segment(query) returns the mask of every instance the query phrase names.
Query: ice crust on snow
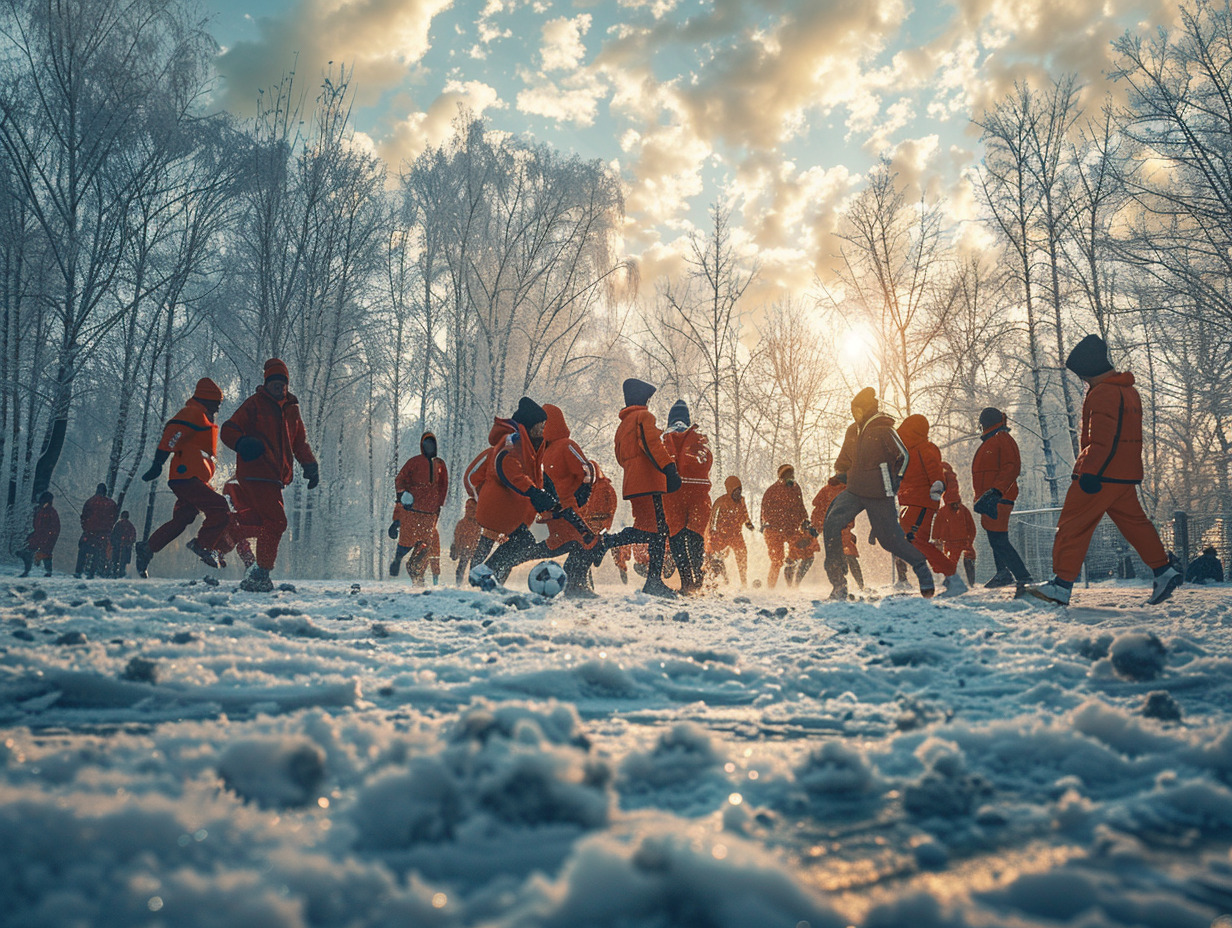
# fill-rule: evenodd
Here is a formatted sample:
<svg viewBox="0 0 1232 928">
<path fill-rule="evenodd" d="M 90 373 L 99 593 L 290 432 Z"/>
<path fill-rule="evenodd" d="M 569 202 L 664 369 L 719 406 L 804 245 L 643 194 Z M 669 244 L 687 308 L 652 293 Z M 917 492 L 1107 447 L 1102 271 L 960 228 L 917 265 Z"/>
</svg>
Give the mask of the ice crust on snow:
<svg viewBox="0 0 1232 928">
<path fill-rule="evenodd" d="M 384 585 L 354 596 L 346 583 L 308 582 L 266 598 L 184 582 L 58 581 L 0 584 L 0 893 L 7 925 L 360 926 L 722 926 L 984 928 L 1206 927 L 1232 911 L 1232 664 L 1227 589 L 1181 590 L 1165 610 L 1143 610 L 1141 586 L 1083 590 L 1068 614 L 980 592 L 942 603 L 903 599 L 829 605 L 804 592 L 692 601 L 687 622 L 672 622 L 661 604 L 611 588 L 593 605 L 529 600 L 510 608 L 501 597 L 443 588 L 421 597 Z"/>
</svg>

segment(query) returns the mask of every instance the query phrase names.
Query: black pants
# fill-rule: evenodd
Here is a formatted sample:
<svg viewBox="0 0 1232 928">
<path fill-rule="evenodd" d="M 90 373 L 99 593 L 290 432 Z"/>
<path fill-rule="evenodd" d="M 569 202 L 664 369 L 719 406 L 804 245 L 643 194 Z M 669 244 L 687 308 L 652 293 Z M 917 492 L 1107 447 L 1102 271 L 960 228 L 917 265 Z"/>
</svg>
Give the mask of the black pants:
<svg viewBox="0 0 1232 928">
<path fill-rule="evenodd" d="M 673 557 L 679 569 L 683 570 L 688 561 L 688 552 L 681 532 L 670 537 L 661 494 L 653 494 L 652 498 L 656 519 L 657 532 L 652 532 L 631 527 L 626 528 L 609 539 L 606 547 L 611 548 L 637 544 L 646 544 L 648 548 L 647 583 L 645 589 L 663 585 L 662 579 L 665 549 L 670 540 Z"/>
<path fill-rule="evenodd" d="M 484 562 L 490 567 L 500 583 L 504 584 L 513 568 L 534 559 L 550 557 L 552 553 L 543 542 L 536 541 L 528 526 L 522 525 L 508 536 L 507 540 L 488 556 Z"/>
<path fill-rule="evenodd" d="M 925 556 L 908 541 L 900 525 L 897 507 L 894 498 L 864 498 L 845 490 L 833 500 L 826 516 L 823 529 L 826 571 L 832 585 L 837 590 L 846 590 L 847 562 L 842 549 L 842 530 L 861 512 L 865 512 L 878 543 L 891 554 L 901 558 L 923 579 L 927 564 Z M 928 585 L 932 585 L 931 572 L 927 575 Z"/>
<path fill-rule="evenodd" d="M 1016 550 L 1010 541 L 1008 532 L 998 532 L 986 530 L 986 534 L 994 559 L 994 563 L 997 571 L 1008 570 L 1019 584 L 1031 582 L 1032 578 L 1029 571 Z"/>
</svg>

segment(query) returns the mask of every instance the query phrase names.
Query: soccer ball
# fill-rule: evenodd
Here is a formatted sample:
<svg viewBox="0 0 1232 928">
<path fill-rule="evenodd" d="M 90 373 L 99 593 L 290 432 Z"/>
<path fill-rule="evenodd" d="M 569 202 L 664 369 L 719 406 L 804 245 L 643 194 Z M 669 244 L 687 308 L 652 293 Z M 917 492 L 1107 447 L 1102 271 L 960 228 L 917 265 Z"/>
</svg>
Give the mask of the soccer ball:
<svg viewBox="0 0 1232 928">
<path fill-rule="evenodd" d="M 554 561 L 547 560 L 541 562 L 534 567 L 529 574 L 528 583 L 530 591 L 539 595 L 551 598 L 561 593 L 567 587 L 567 577 L 562 567 Z"/>
<path fill-rule="evenodd" d="M 496 588 L 498 584 L 496 576 L 489 566 L 481 563 L 471 568 L 468 575 L 469 582 L 471 586 L 476 587 L 484 591 L 490 591 Z"/>
</svg>

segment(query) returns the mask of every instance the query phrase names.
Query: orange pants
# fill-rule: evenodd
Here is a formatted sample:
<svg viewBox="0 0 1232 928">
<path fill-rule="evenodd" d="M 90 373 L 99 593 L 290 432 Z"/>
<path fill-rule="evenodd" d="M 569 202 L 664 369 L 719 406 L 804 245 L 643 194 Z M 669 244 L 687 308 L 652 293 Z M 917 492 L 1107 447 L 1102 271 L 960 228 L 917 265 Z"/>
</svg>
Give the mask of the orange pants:
<svg viewBox="0 0 1232 928">
<path fill-rule="evenodd" d="M 738 531 L 735 535 L 716 539 L 713 535 L 709 540 L 707 554 L 721 562 L 729 550 L 734 553 L 742 586 L 746 582 L 747 566 L 747 547 L 742 534 Z"/>
<path fill-rule="evenodd" d="M 688 528 L 700 535 L 705 535 L 711 509 L 711 503 L 708 486 L 695 484 L 685 484 L 677 492 L 663 496 L 665 510 L 673 536 L 681 529 Z"/>
<path fill-rule="evenodd" d="M 935 511 L 924 507 L 908 505 L 901 511 L 900 524 L 913 546 L 925 556 L 931 569 L 935 572 L 948 577 L 956 572 L 956 559 L 949 558 L 931 542 L 931 530 Z"/>
<path fill-rule="evenodd" d="M 423 513 L 405 509 L 398 503 L 394 510 L 394 518 L 400 524 L 398 543 L 400 547 L 412 549 L 425 544 L 427 548 L 426 566 L 430 568 L 434 576 L 440 576 L 440 543 L 437 528 L 438 515 L 434 513 Z M 423 578 L 423 570 L 418 572 L 418 580 Z"/>
<path fill-rule="evenodd" d="M 237 482 L 231 494 L 231 499 L 237 510 L 231 520 L 228 534 L 233 542 L 238 543 L 241 539 L 256 538 L 256 563 L 260 567 L 270 571 L 275 566 L 280 541 L 288 526 L 283 500 L 281 484 L 275 481 L 242 479 Z"/>
<path fill-rule="evenodd" d="M 785 548 L 789 550 L 792 543 L 798 538 L 798 533 L 781 531 L 767 528 L 763 533 L 769 556 L 770 563 L 767 581 L 769 587 L 774 589 L 785 558 Z"/>
<path fill-rule="evenodd" d="M 660 531 L 654 504 L 654 494 L 633 497 L 630 502 L 634 518 L 634 527 L 640 530 L 656 533 Z M 666 519 L 668 535 L 676 535 L 684 526 L 680 513 L 667 505 L 668 496 L 663 495 L 663 508 Z"/>
<path fill-rule="evenodd" d="M 1104 515 L 1109 517 L 1146 564 L 1153 569 L 1168 565 L 1169 559 L 1157 531 L 1146 515 L 1139 500 L 1136 485 L 1104 483 L 1101 490 L 1094 494 L 1086 494 L 1074 480 L 1067 492 L 1058 524 L 1053 550 L 1053 571 L 1058 578 L 1071 582 L 1079 578 L 1092 535 Z"/>
</svg>

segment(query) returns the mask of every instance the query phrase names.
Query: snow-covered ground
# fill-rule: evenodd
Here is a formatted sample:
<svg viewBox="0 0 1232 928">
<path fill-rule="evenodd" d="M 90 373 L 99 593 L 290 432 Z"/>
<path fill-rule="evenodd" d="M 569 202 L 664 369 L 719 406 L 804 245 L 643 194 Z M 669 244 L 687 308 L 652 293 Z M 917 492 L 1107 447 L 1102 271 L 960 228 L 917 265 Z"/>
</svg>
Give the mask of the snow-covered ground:
<svg viewBox="0 0 1232 928">
<path fill-rule="evenodd" d="M 1067 612 L 980 591 L 952 601 L 815 602 L 816 591 L 727 593 L 677 604 L 608 586 L 594 603 L 539 602 L 524 592 L 414 591 L 399 583 L 296 582 L 297 590 L 261 596 L 199 582 L 6 579 L 0 582 L 0 915 L 4 926 L 553 926 L 781 928 L 983 926 L 1232 926 L 1232 587 L 1184 588 L 1163 608 L 1147 609 L 1141 584 L 1078 589 Z"/>
</svg>

